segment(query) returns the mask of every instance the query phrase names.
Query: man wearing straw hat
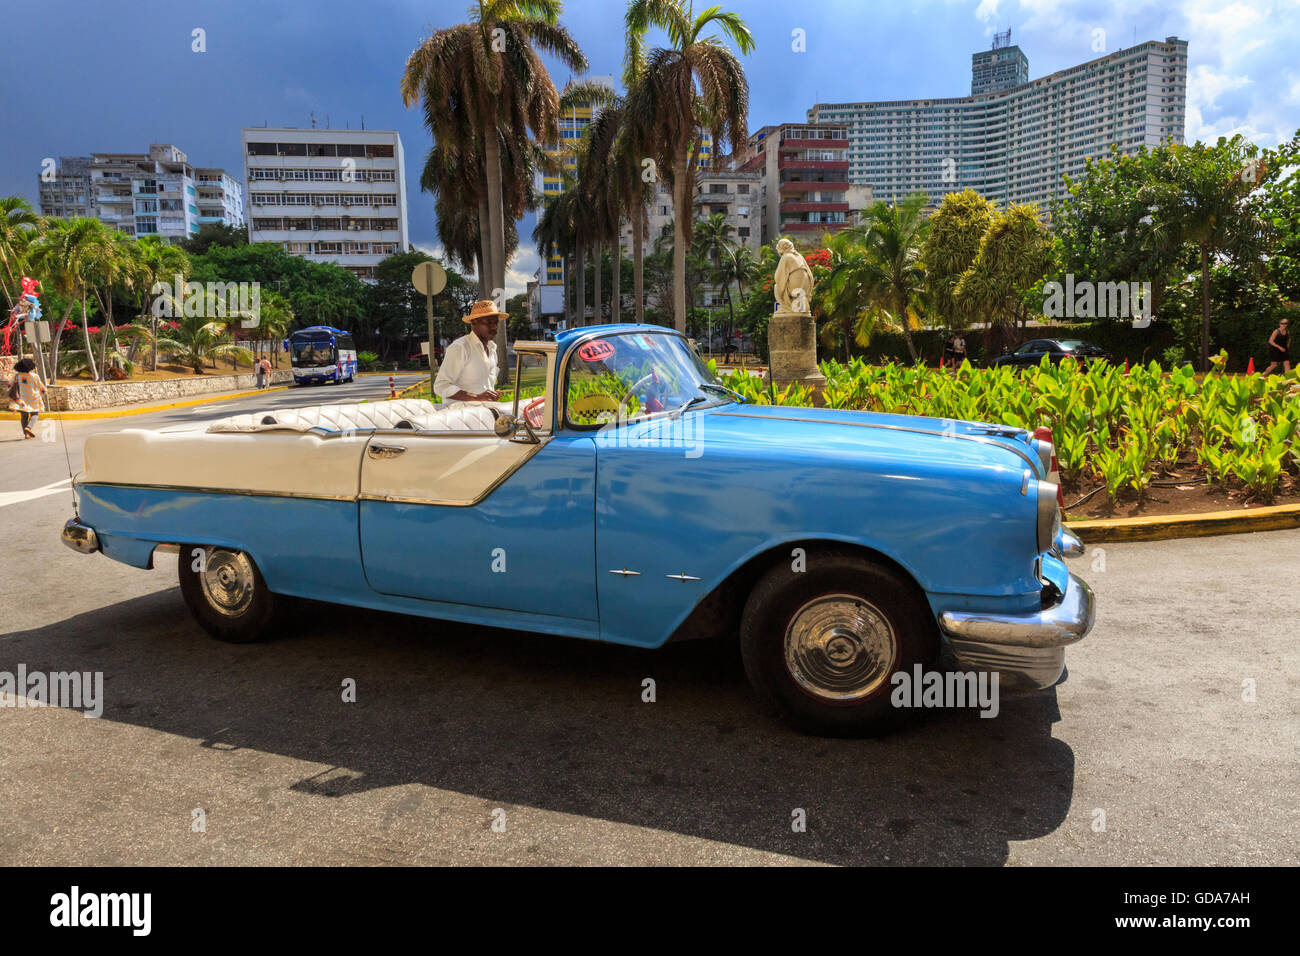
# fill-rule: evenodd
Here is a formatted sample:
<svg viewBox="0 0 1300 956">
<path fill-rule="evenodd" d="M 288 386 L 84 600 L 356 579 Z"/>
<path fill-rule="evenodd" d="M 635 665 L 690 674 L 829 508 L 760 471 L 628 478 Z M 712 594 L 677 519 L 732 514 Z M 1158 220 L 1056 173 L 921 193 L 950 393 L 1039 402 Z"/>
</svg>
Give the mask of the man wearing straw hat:
<svg viewBox="0 0 1300 956">
<path fill-rule="evenodd" d="M 495 341 L 499 320 L 508 314 L 496 310 L 493 301 L 481 300 L 473 304 L 469 314 L 462 319 L 470 326 L 470 332 L 451 343 L 447 348 L 434 383 L 434 391 L 445 402 L 476 401 L 497 401 L 498 393 L 493 387 L 497 380 L 498 368 L 497 347 Z"/>
</svg>

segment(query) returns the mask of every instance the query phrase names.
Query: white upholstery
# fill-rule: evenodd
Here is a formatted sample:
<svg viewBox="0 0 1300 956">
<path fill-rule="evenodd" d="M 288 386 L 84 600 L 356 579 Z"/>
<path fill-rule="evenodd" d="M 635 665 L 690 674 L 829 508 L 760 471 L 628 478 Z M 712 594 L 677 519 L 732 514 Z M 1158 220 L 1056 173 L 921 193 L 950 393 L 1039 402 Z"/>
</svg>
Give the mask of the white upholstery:
<svg viewBox="0 0 1300 956">
<path fill-rule="evenodd" d="M 409 422 L 416 430 L 433 431 L 491 431 L 495 422 L 488 403 L 459 402 L 448 405 L 436 405 L 429 400 L 409 399 L 361 403 L 319 405 L 296 409 L 276 409 L 234 416 L 216 421 L 207 428 L 208 432 L 308 431 L 314 428 L 322 428 L 330 431 L 392 429 L 402 422 Z M 498 410 L 510 410 L 510 404 L 498 404 Z M 263 423 L 269 418 L 274 423 Z"/>
</svg>

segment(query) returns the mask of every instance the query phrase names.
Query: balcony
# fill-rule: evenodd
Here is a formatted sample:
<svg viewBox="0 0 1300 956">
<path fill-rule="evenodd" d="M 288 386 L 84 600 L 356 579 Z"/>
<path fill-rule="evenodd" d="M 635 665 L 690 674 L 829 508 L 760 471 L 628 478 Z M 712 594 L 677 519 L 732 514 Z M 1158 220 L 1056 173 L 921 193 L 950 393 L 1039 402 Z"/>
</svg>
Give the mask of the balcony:
<svg viewBox="0 0 1300 956">
<path fill-rule="evenodd" d="M 791 193 L 817 191 L 831 191 L 838 192 L 847 190 L 850 184 L 845 180 L 826 181 L 810 180 L 789 180 L 781 183 L 779 187 L 782 193 L 791 192 Z"/>
<path fill-rule="evenodd" d="M 828 171 L 841 171 L 847 174 L 850 164 L 848 160 L 838 161 L 823 161 L 800 159 L 781 156 L 778 162 L 778 170 L 795 169 L 821 170 Z"/>
<path fill-rule="evenodd" d="M 736 195 L 728 191 L 714 193 L 712 192 L 705 192 L 697 193 L 694 198 L 695 205 L 706 205 L 733 202 Z"/>
<path fill-rule="evenodd" d="M 815 212 L 842 212 L 847 214 L 849 210 L 849 204 L 845 202 L 810 202 L 793 201 L 780 203 L 779 212 L 783 214 L 788 213 Z"/>
<path fill-rule="evenodd" d="M 786 138 L 781 141 L 780 150 L 803 149 L 848 149 L 849 142 L 847 138 L 839 139 L 806 139 Z"/>
</svg>

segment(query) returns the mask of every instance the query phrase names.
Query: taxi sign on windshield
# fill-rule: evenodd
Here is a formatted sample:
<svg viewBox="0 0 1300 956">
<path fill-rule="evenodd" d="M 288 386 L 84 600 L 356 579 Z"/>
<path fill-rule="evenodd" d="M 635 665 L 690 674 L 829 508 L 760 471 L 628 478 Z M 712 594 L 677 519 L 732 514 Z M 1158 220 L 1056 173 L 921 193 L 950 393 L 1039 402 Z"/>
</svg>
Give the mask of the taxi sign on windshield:
<svg viewBox="0 0 1300 956">
<path fill-rule="evenodd" d="M 604 340 L 595 340 L 581 346 L 578 351 L 579 357 L 583 360 L 589 362 L 598 362 L 610 357 L 616 352 L 612 344 Z"/>
</svg>

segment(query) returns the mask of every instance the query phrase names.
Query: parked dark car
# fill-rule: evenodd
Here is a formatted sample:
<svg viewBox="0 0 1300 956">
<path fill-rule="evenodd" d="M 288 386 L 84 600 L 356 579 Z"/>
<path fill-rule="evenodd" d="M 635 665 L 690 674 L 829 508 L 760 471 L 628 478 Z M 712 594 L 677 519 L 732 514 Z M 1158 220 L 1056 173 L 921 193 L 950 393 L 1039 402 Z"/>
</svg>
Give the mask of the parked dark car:
<svg viewBox="0 0 1300 956">
<path fill-rule="evenodd" d="M 1051 363 L 1055 365 L 1068 356 L 1075 359 L 1083 368 L 1092 360 L 1111 360 L 1110 354 L 1098 346 L 1079 340 L 1036 339 L 1025 342 L 1009 353 L 994 358 L 990 363 L 990 367 L 1000 367 L 1008 365 L 1015 367 L 1030 367 L 1039 365 L 1044 355 L 1048 356 Z"/>
</svg>

